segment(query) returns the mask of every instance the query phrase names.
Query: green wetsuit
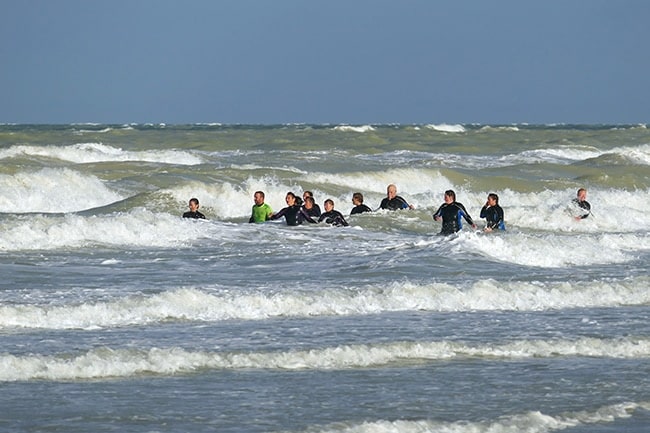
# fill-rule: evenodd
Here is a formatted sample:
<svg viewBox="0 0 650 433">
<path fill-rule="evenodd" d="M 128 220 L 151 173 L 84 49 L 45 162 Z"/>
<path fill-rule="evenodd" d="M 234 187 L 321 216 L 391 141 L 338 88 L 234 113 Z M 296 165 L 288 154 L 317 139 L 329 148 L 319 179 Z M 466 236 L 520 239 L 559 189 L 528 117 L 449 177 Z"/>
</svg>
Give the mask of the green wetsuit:
<svg viewBox="0 0 650 433">
<path fill-rule="evenodd" d="M 271 208 L 268 204 L 264 203 L 261 205 L 252 205 L 252 213 L 248 223 L 259 223 L 267 221 L 273 212 Z"/>
</svg>

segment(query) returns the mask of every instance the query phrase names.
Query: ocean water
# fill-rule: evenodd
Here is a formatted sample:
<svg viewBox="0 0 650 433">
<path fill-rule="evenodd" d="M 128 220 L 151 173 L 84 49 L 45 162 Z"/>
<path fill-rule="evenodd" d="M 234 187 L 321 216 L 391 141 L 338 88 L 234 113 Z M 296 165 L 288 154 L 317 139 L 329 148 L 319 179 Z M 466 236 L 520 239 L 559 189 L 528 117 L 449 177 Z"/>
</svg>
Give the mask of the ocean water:
<svg viewBox="0 0 650 433">
<path fill-rule="evenodd" d="M 105 432 L 444 432 L 448 433 L 649 432 L 650 422 L 650 133 L 645 125 L 113 125 L 75 124 L 71 125 L 0 125 L 0 431 Z M 248 225 L 254 191 L 263 190 L 273 210 L 282 209 L 286 192 L 313 191 L 318 204 L 330 197 L 351 225 L 346 228 L 320 224 L 289 227 L 280 221 Z M 481 228 L 480 209 L 490 191 L 498 193 L 508 231 L 488 234 L 467 227 L 452 237 L 438 236 L 440 225 L 431 218 L 447 189 L 453 189 Z M 349 216 L 352 192 L 363 192 L 366 204 L 376 210 L 390 182 L 415 209 Z M 593 215 L 579 222 L 570 217 L 569 204 L 578 187 L 587 187 Z M 181 219 L 190 197 L 199 198 L 206 221 Z"/>
</svg>

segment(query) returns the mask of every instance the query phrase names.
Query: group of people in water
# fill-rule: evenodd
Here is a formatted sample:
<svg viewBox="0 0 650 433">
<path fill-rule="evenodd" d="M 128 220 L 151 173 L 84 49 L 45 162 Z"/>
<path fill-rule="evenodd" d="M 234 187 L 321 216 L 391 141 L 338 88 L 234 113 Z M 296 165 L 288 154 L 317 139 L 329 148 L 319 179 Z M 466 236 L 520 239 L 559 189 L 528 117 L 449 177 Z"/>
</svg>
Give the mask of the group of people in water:
<svg viewBox="0 0 650 433">
<path fill-rule="evenodd" d="M 324 222 L 336 226 L 349 226 L 344 216 L 338 211 L 334 209 L 334 202 L 331 198 L 324 201 L 324 213 L 315 201 L 311 191 L 304 191 L 302 198 L 298 197 L 292 191 L 287 193 L 285 199 L 287 206 L 277 212 L 273 212 L 271 208 L 265 201 L 265 195 L 263 191 L 255 191 L 253 198 L 253 204 L 249 223 L 259 223 L 284 217 L 287 225 L 292 226 L 300 225 L 305 222 L 312 223 Z M 447 235 L 455 233 L 463 229 L 463 219 L 476 231 L 477 226 L 463 204 L 457 201 L 455 192 L 451 189 L 444 192 L 444 202 L 433 215 L 434 220 L 442 223 L 440 234 Z M 487 232 L 505 230 L 504 212 L 499 203 L 499 196 L 494 193 L 489 193 L 485 205 L 481 208 L 480 217 L 486 220 L 486 225 L 483 230 Z M 378 209 L 383 209 L 392 211 L 404 209 L 415 209 L 406 200 L 397 194 L 397 188 L 393 183 L 387 186 L 387 196 L 382 200 Z M 573 217 L 577 220 L 585 219 L 591 214 L 591 204 L 586 201 L 587 193 L 586 188 L 580 188 L 572 202 L 578 213 Z M 372 212 L 372 209 L 363 203 L 364 199 L 360 192 L 355 192 L 352 197 L 353 206 L 350 215 Z M 199 200 L 192 197 L 189 202 L 189 211 L 183 214 L 184 218 L 206 219 L 204 215 L 199 211 Z"/>
</svg>

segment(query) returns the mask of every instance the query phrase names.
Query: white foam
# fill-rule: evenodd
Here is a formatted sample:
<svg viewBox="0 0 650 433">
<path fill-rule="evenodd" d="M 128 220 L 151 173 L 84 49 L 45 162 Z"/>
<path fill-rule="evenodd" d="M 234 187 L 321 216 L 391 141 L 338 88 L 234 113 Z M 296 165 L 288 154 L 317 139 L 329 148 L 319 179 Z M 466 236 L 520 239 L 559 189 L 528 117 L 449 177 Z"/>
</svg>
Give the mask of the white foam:
<svg viewBox="0 0 650 433">
<path fill-rule="evenodd" d="M 492 310 L 536 311 L 554 309 L 646 305 L 650 302 L 649 279 L 645 277 L 612 282 L 604 281 L 546 283 L 484 280 L 465 286 L 455 286 L 443 283 L 419 284 L 400 282 L 381 288 L 366 287 L 352 290 L 322 289 L 317 292 L 305 291 L 276 292 L 268 288 L 252 293 L 212 293 L 190 288 L 179 289 L 148 296 L 134 296 L 112 301 L 73 305 L 0 305 L 0 328 L 85 329 L 149 324 L 167 320 L 221 321 L 234 319 L 243 320 L 265 320 L 271 317 L 303 317 L 365 315 L 399 311 L 439 311 L 443 312 Z"/>
<path fill-rule="evenodd" d="M 368 368 L 417 362 L 423 363 L 433 361 L 461 358 L 495 358 L 510 359 L 571 357 L 591 357 L 633 359 L 645 359 L 650 357 L 650 339 L 614 339 L 582 338 L 577 340 L 524 340 L 495 345 L 485 344 L 476 346 L 458 342 L 445 341 L 423 342 L 397 342 L 381 344 L 347 345 L 318 349 L 277 352 L 219 352 L 191 351 L 180 348 L 152 348 L 147 350 L 96 348 L 74 357 L 31 355 L 24 356 L 0 355 L 0 381 L 20 381 L 37 379 L 56 380 L 99 379 L 150 374 L 169 375 L 194 371 L 198 369 L 239 369 L 328 370 L 358 368 Z"/>
<path fill-rule="evenodd" d="M 93 245 L 148 247 L 166 247 L 189 246 L 191 240 L 209 236 L 219 239 L 224 235 L 215 222 L 201 221 L 190 221 L 168 214 L 150 212 L 139 207 L 126 213 L 97 216 L 84 216 L 73 214 L 54 217 L 37 215 L 30 218 L 0 224 L 0 251 L 37 250 L 50 250 L 62 248 L 75 248 Z M 236 232 L 229 235 L 236 236 Z"/>
<path fill-rule="evenodd" d="M 0 174 L 0 212 L 13 213 L 36 212 L 67 212 L 78 211 L 106 205 L 123 199 L 123 197 L 110 189 L 97 177 L 66 168 L 45 168 L 35 172 L 19 172 L 14 175 L 6 175 Z"/>
<path fill-rule="evenodd" d="M 617 147 L 606 153 L 611 153 L 619 155 L 625 158 L 634 163 L 644 165 L 650 165 L 650 144 L 647 144 L 639 146 L 631 146 Z"/>
<path fill-rule="evenodd" d="M 561 431 L 574 427 L 587 426 L 594 424 L 612 423 L 620 419 L 630 418 L 636 410 L 650 410 L 650 402 L 625 402 L 601 407 L 590 411 L 565 412 L 557 415 L 550 415 L 535 411 L 512 415 L 504 415 L 495 420 L 475 421 L 463 421 L 450 422 L 431 420 L 398 420 L 392 421 L 384 420 L 359 422 L 338 422 L 334 425 L 308 428 L 310 433 L 422 433 L 426 432 L 449 433 L 512 433 L 516 432 L 535 433 L 549 433 L 555 431 Z"/>
<path fill-rule="evenodd" d="M 435 130 L 441 132 L 454 133 L 458 133 L 467 132 L 464 126 L 460 124 L 428 124 L 424 126 L 429 129 Z"/>
<path fill-rule="evenodd" d="M 351 132 L 366 133 L 364 132 L 374 131 L 375 129 L 373 126 L 369 125 L 354 126 L 346 125 L 339 125 L 333 128 L 333 129 L 338 131 Z"/>
<path fill-rule="evenodd" d="M 127 151 L 120 148 L 100 143 L 79 143 L 74 145 L 64 146 L 39 146 L 17 145 L 4 150 L 0 150 L 0 159 L 9 158 L 25 155 L 30 156 L 39 156 L 82 164 L 87 163 L 136 161 L 168 164 L 191 165 L 201 164 L 203 160 L 198 156 L 187 151 L 169 150 Z"/>
</svg>

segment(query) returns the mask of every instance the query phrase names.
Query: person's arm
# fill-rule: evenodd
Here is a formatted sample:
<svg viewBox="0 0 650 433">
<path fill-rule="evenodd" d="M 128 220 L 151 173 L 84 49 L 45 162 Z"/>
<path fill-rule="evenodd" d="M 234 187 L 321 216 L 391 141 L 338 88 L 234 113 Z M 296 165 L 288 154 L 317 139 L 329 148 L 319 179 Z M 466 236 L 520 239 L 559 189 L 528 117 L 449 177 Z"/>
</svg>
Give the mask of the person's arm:
<svg viewBox="0 0 650 433">
<path fill-rule="evenodd" d="M 280 218 L 286 214 L 288 208 L 286 207 L 284 208 L 278 212 L 270 215 L 269 220 L 275 220 Z"/>
<path fill-rule="evenodd" d="M 349 226 L 348 222 L 346 221 L 344 217 L 340 212 L 336 211 L 336 225 L 347 226 Z"/>
<path fill-rule="evenodd" d="M 466 222 L 471 225 L 473 229 L 476 229 L 477 227 L 472 218 L 466 210 L 464 206 L 458 203 L 456 204 L 461 211 L 461 213 Z"/>
<path fill-rule="evenodd" d="M 503 227 L 504 225 L 504 213 L 503 209 L 499 206 L 498 205 L 496 209 L 497 217 L 498 217 L 496 223 L 494 224 L 494 228 L 498 229 Z"/>
<path fill-rule="evenodd" d="M 441 213 L 444 206 L 444 204 L 440 206 L 437 211 L 433 214 L 433 218 L 435 221 L 439 221 L 442 217 L 441 218 Z"/>
<path fill-rule="evenodd" d="M 310 223 L 317 223 L 317 221 L 315 220 L 301 207 L 299 211 L 299 217 L 301 217 L 303 221 L 304 220 L 308 221 Z"/>
</svg>

